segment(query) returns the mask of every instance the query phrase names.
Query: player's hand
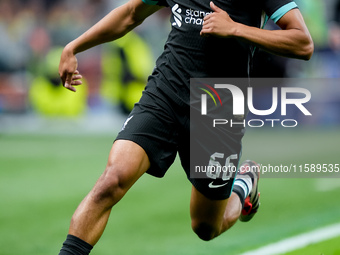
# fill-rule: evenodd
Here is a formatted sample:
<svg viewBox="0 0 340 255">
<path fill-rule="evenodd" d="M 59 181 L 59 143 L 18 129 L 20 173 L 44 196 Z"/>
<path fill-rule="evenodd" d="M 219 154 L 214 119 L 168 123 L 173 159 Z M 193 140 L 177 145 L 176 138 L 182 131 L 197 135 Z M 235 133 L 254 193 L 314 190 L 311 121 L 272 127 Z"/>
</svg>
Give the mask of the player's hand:
<svg viewBox="0 0 340 255">
<path fill-rule="evenodd" d="M 77 69 L 77 60 L 74 54 L 69 50 L 68 50 L 66 46 L 62 53 L 59 66 L 59 74 L 62 81 L 63 86 L 68 89 L 74 92 L 76 92 L 76 88 L 73 86 L 82 85 L 82 80 L 81 82 L 82 76 Z"/>
<path fill-rule="evenodd" d="M 234 35 L 236 23 L 231 19 L 227 12 L 226 12 L 218 7 L 211 1 L 210 6 L 213 11 L 214 12 L 204 17 L 204 20 L 202 29 L 200 33 L 201 36 L 205 36 L 212 35 L 222 37 L 229 37 Z"/>
</svg>

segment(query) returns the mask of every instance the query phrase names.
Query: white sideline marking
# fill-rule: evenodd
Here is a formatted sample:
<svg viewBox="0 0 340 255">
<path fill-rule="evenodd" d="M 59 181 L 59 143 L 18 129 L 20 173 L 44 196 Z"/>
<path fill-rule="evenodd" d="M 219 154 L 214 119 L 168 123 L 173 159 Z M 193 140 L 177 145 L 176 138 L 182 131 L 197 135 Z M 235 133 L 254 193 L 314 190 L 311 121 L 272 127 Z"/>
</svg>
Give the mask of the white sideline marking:
<svg viewBox="0 0 340 255">
<path fill-rule="evenodd" d="M 241 254 L 242 255 L 275 255 L 285 253 L 299 249 L 307 246 L 311 244 L 320 242 L 340 236 L 340 223 L 325 227 L 293 237 L 285 239 L 281 241 L 267 245 L 258 249 Z"/>
</svg>

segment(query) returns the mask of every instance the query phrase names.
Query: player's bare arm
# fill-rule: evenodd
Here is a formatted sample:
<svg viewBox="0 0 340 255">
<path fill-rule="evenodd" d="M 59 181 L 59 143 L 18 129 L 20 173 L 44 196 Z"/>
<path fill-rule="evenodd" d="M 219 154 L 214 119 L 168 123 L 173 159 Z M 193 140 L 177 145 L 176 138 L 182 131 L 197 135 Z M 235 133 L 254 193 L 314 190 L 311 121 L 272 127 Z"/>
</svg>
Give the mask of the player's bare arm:
<svg viewBox="0 0 340 255">
<path fill-rule="evenodd" d="M 84 51 L 97 45 L 118 39 L 139 25 L 149 16 L 153 13 L 162 8 L 162 7 L 154 5 L 148 5 L 142 2 L 142 0 L 130 0 L 129 2 L 113 10 L 102 19 L 83 34 L 71 42 L 64 48 L 59 65 L 59 74 L 62 80 L 63 85 L 68 89 L 75 92 L 76 90 L 74 86 L 81 84 L 81 76 L 77 70 L 77 60 L 75 56 L 78 53 Z"/>
<path fill-rule="evenodd" d="M 247 41 L 272 53 L 283 56 L 307 60 L 309 60 L 313 54 L 314 48 L 313 42 L 299 9 L 294 9 L 286 13 L 276 24 L 283 30 L 266 30 L 248 26 L 235 22 L 229 17 L 228 13 L 224 11 L 211 2 L 210 6 L 214 12 L 204 18 L 203 26 L 200 34 L 203 36 L 211 35 L 225 37 L 236 37 Z"/>
</svg>

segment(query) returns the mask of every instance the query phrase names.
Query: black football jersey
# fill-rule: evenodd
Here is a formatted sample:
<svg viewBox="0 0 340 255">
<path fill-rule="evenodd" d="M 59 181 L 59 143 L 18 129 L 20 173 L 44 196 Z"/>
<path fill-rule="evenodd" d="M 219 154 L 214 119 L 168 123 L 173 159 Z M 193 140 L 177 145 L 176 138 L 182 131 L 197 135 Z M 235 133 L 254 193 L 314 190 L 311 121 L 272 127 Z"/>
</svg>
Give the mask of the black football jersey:
<svg viewBox="0 0 340 255">
<path fill-rule="evenodd" d="M 167 6 L 171 9 L 172 14 L 170 20 L 172 28 L 165 45 L 164 51 L 158 59 L 156 64 L 155 73 L 165 82 L 176 90 L 181 90 L 180 86 L 189 86 L 189 82 L 190 78 L 214 77 L 248 77 L 250 66 L 255 49 L 252 45 L 234 38 L 223 38 L 211 36 L 204 37 L 200 36 L 204 17 L 212 12 L 210 5 L 210 0 L 142 0 L 147 4 Z M 297 7 L 296 3 L 291 0 L 214 0 L 215 5 L 227 12 L 234 21 L 250 26 L 261 28 L 265 25 L 269 18 L 276 22 L 286 13 L 290 10 Z"/>
</svg>

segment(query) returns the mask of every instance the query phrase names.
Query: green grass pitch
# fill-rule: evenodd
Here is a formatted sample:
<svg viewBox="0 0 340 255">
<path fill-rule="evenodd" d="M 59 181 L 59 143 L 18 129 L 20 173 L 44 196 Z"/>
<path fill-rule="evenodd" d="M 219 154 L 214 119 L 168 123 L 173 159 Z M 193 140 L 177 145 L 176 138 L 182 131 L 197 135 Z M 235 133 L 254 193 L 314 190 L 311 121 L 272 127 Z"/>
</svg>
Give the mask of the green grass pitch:
<svg viewBox="0 0 340 255">
<path fill-rule="evenodd" d="M 238 223 L 228 232 L 210 242 L 200 241 L 190 229 L 189 203 L 191 186 L 177 160 L 162 180 L 144 175 L 113 210 L 107 227 L 102 238 L 91 254 L 98 255 L 110 254 L 133 255 L 139 254 L 158 255 L 176 255 L 237 254 L 263 246 L 270 243 L 324 226 L 339 222 L 340 208 L 338 204 L 340 188 L 336 181 L 340 179 L 286 178 L 264 178 L 260 181 L 261 205 L 258 215 L 249 223 Z M 0 142 L 0 255 L 32 254 L 36 255 L 57 254 L 67 234 L 70 219 L 77 205 L 92 187 L 104 169 L 114 135 L 77 135 L 73 136 L 51 135 L 11 135 L 1 134 Z M 288 130 L 283 129 L 275 130 L 250 130 L 244 140 L 243 159 L 250 158 L 265 164 L 339 163 L 339 133 L 337 129 L 314 130 L 292 129 Z M 330 240 L 308 248 L 308 253 L 289 253 L 292 254 L 339 254 L 338 238 Z"/>
</svg>

